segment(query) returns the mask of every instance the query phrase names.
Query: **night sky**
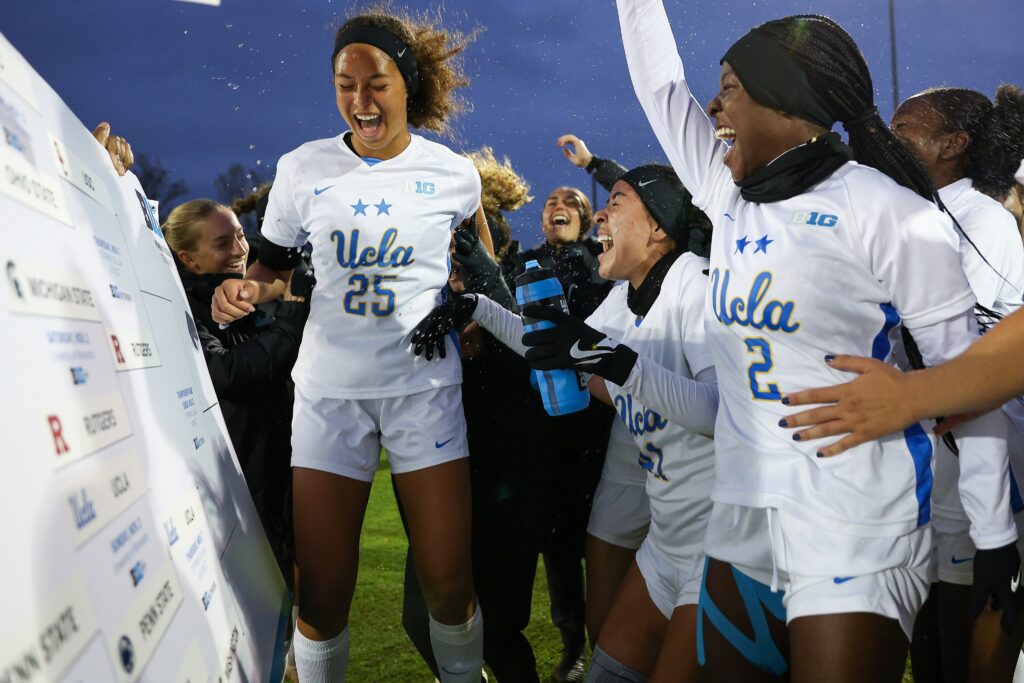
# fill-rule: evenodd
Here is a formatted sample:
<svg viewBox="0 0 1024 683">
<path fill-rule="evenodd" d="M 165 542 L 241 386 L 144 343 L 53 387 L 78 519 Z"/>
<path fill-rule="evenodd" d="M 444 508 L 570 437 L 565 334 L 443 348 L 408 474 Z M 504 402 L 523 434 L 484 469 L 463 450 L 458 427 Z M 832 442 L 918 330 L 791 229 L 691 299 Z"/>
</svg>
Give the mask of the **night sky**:
<svg viewBox="0 0 1024 683">
<path fill-rule="evenodd" d="M 220 8 L 169 0 L 4 0 L 1 31 L 90 128 L 104 118 L 139 151 L 153 155 L 189 188 L 188 198 L 214 195 L 213 179 L 235 162 L 270 173 L 280 155 L 308 140 L 336 135 L 345 127 L 334 105 L 330 66 L 334 30 L 353 8 L 349 1 L 225 0 Z M 490 144 L 498 155 L 510 155 L 516 169 L 530 181 L 536 201 L 510 217 L 516 235 L 528 245 L 540 241 L 539 206 L 553 187 L 568 183 L 590 189 L 590 179 L 563 159 L 554 142 L 565 131 L 581 135 L 596 155 L 613 157 L 628 166 L 664 159 L 633 94 L 627 74 L 613 0 L 523 0 L 516 2 L 449 0 L 444 6 L 444 20 L 464 30 L 483 29 L 465 58 L 472 84 L 465 94 L 474 108 L 455 122 L 455 137 L 444 141 L 458 151 Z M 896 0 L 896 34 L 900 97 L 940 84 L 973 87 L 991 96 L 1000 82 L 1024 83 L 1024 2 L 1020 0 Z M 780 0 L 666 1 L 692 89 L 703 103 L 716 92 L 719 59 L 731 43 L 759 21 L 795 13 L 816 12 L 834 17 L 855 37 L 872 67 L 878 105 L 886 119 L 892 110 L 887 0 L 821 0 L 815 3 Z M 437 7 L 437 3 L 410 1 L 412 9 Z"/>
</svg>

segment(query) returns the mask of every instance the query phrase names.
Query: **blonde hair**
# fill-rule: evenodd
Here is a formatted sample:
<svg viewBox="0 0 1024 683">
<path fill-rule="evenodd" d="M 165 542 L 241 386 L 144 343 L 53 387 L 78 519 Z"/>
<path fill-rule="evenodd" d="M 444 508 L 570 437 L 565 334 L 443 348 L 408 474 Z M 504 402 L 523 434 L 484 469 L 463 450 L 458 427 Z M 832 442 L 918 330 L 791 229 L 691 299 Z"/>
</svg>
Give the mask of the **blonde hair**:
<svg viewBox="0 0 1024 683">
<path fill-rule="evenodd" d="M 227 207 L 210 199 L 202 198 L 186 202 L 176 207 L 171 211 L 161 229 L 164 234 L 165 239 L 175 255 L 181 252 L 195 252 L 202 231 L 196 229 L 197 224 L 208 217 L 216 211 L 222 209 L 230 211 Z"/>
<path fill-rule="evenodd" d="M 496 158 L 491 147 L 486 146 L 474 151 L 464 153 L 474 164 L 481 178 L 482 187 L 481 204 L 486 213 L 493 213 L 499 210 L 506 211 L 515 211 L 534 199 L 529 195 L 530 185 L 513 168 L 508 157 L 504 156 L 500 162 Z"/>
</svg>

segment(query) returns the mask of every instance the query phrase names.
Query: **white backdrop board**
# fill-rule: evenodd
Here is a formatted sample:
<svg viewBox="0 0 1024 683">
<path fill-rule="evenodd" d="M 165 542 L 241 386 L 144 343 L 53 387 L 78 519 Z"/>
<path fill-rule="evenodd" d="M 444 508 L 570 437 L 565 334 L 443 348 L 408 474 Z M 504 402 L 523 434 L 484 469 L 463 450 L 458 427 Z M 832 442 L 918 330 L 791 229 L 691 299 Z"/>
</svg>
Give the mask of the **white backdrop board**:
<svg viewBox="0 0 1024 683">
<path fill-rule="evenodd" d="M 0 431 L 0 533 L 5 551 L 0 571 L 0 683 L 27 681 L 91 682 L 96 681 L 265 681 L 280 678 L 283 656 L 278 645 L 286 617 L 286 590 L 253 507 L 221 416 L 181 285 L 151 209 L 134 175 L 118 178 L 103 148 L 14 48 L 0 35 Z"/>
</svg>

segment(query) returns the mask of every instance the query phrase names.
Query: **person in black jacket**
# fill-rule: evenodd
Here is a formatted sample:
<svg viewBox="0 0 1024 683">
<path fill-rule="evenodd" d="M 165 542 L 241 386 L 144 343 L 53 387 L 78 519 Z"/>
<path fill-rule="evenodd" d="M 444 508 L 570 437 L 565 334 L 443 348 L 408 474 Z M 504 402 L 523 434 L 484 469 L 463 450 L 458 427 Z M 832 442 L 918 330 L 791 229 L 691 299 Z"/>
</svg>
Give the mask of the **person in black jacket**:
<svg viewBox="0 0 1024 683">
<path fill-rule="evenodd" d="M 222 328 L 211 318 L 211 301 L 215 288 L 227 279 L 243 277 L 250 247 L 233 211 L 209 199 L 196 199 L 174 208 L 162 229 L 176 260 L 216 394 L 231 438 L 262 525 L 287 583 L 291 585 L 293 577 L 290 446 L 292 407 L 291 369 L 295 362 L 308 309 L 302 292 L 293 293 L 303 280 L 294 277 L 292 291 L 275 304 L 272 315 L 259 306 L 256 313 Z"/>
</svg>

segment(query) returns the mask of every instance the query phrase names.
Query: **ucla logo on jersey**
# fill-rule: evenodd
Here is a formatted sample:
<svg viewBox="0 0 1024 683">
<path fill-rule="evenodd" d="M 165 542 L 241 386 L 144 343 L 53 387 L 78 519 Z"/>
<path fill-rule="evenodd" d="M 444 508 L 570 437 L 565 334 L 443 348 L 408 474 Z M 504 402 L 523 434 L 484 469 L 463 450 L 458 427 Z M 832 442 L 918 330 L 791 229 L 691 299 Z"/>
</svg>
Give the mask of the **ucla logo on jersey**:
<svg viewBox="0 0 1024 683">
<path fill-rule="evenodd" d="M 664 419 L 657 413 L 649 409 L 643 409 L 643 405 L 638 407 L 641 409 L 634 410 L 632 394 L 616 396 L 614 402 L 620 418 L 627 426 L 631 435 L 638 436 L 662 430 L 668 425 L 668 421 Z"/>
<path fill-rule="evenodd" d="M 429 181 L 417 181 L 407 180 L 403 182 L 403 192 L 427 195 L 434 195 L 436 192 L 436 187 L 434 183 Z"/>
<path fill-rule="evenodd" d="M 813 211 L 809 212 L 794 212 L 788 224 L 796 224 L 809 225 L 827 228 L 834 228 L 839 221 L 839 217 L 835 215 Z"/>
<path fill-rule="evenodd" d="M 391 226 L 382 235 L 379 245 L 360 248 L 360 229 L 352 229 L 349 237 L 342 230 L 334 230 L 331 234 L 331 240 L 336 243 L 336 256 L 340 267 L 349 269 L 362 267 L 397 268 L 411 266 L 415 261 L 413 254 L 414 248 L 409 246 L 395 246 L 398 236 L 398 230 Z"/>
<path fill-rule="evenodd" d="M 768 298 L 772 282 L 772 274 L 767 271 L 759 273 L 755 278 L 748 295 L 729 298 L 730 272 L 728 268 L 723 273 L 717 268 L 711 272 L 710 280 L 712 295 L 712 305 L 715 316 L 722 324 L 729 326 L 734 324 L 747 327 L 792 333 L 799 329 L 800 323 L 793 320 L 795 303 L 791 301 L 785 302 Z"/>
</svg>

